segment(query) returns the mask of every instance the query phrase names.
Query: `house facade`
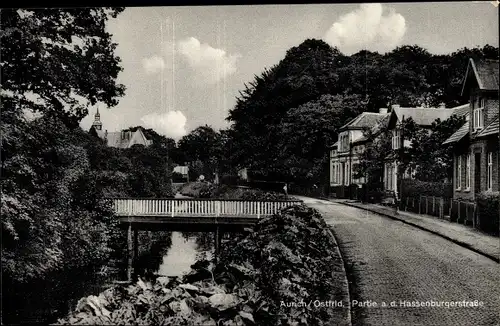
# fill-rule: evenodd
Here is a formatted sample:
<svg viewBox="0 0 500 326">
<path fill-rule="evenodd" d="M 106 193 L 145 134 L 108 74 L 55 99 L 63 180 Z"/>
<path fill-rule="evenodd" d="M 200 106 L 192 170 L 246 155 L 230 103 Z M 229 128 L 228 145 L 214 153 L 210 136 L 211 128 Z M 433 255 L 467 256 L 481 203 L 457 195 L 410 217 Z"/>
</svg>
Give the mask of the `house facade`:
<svg viewBox="0 0 500 326">
<path fill-rule="evenodd" d="M 94 130 L 98 137 L 106 141 L 107 146 L 124 149 L 129 148 L 137 144 L 142 145 L 146 147 L 152 145 L 152 140 L 147 139 L 147 138 L 139 127 L 136 131 L 124 130 L 116 132 L 109 132 L 106 130 L 102 131 L 102 123 L 100 120 L 100 116 L 98 108 L 97 110 L 94 121 L 91 127 L 90 131 Z"/>
<path fill-rule="evenodd" d="M 369 112 L 364 112 L 339 129 L 338 141 L 330 147 L 330 187 L 347 186 L 354 184 L 360 188 L 365 181 L 365 177 L 355 178 L 356 165 L 359 164 L 359 157 L 369 143 L 365 137 L 364 130 L 373 128 L 383 119 L 388 116 L 387 109 L 380 109 L 379 113 Z"/>
<path fill-rule="evenodd" d="M 402 148 L 409 148 L 411 145 L 411 140 L 405 139 L 403 141 L 401 126 L 404 121 L 410 118 L 420 127 L 429 132 L 433 122 L 437 119 L 444 121 L 453 115 L 462 116 L 467 114 L 468 103 L 452 108 L 424 108 L 420 107 L 416 108 L 402 107 L 393 104 L 387 128 L 392 132 L 392 149 L 395 153 Z M 387 158 L 384 169 L 384 190 L 389 193 L 394 193 L 397 195 L 400 184 L 397 159 L 397 154 L 390 154 Z M 413 178 L 415 171 L 408 170 L 403 174 L 402 178 Z"/>
<path fill-rule="evenodd" d="M 475 61 L 470 58 L 462 88 L 462 95 L 469 95 L 469 119 L 462 127 L 442 144 L 452 144 L 454 155 L 454 176 L 453 180 L 454 198 L 467 201 L 474 201 L 477 194 L 484 192 L 495 192 L 499 190 L 498 179 L 499 133 L 499 97 L 498 93 L 499 73 L 499 60 L 491 60 Z"/>
</svg>

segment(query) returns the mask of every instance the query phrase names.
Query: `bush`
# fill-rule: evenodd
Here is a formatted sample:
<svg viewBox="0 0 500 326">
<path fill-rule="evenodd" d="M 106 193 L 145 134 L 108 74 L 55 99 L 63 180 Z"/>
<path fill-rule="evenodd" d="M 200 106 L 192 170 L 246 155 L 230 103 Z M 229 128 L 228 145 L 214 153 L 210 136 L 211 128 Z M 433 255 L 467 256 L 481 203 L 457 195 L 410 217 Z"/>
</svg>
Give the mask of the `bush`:
<svg viewBox="0 0 500 326">
<path fill-rule="evenodd" d="M 186 179 L 181 173 L 177 172 L 173 172 L 172 175 L 172 181 L 176 183 L 186 182 L 184 181 L 186 181 Z"/>
<path fill-rule="evenodd" d="M 410 197 L 429 196 L 440 197 L 445 199 L 449 199 L 453 197 L 453 188 L 451 183 L 431 182 L 409 179 L 403 179 L 403 187 L 401 193 L 401 197 Z"/>
<path fill-rule="evenodd" d="M 238 184 L 239 178 L 237 175 L 223 175 L 220 180 L 220 183 L 224 185 L 233 185 L 233 186 Z"/>
<path fill-rule="evenodd" d="M 498 235 L 499 233 L 499 192 L 493 192 L 489 193 L 483 193 L 479 194 L 476 198 L 477 208 L 477 217 L 479 224 L 480 229 L 493 234 Z"/>
</svg>

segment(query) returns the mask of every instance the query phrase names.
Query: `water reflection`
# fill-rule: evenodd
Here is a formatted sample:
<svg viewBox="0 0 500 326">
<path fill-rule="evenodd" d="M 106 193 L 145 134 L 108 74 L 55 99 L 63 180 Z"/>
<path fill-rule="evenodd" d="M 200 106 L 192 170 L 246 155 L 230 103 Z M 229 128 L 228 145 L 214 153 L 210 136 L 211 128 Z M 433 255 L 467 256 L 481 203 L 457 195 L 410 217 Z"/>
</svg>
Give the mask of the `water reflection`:
<svg viewBox="0 0 500 326">
<path fill-rule="evenodd" d="M 190 271 L 190 266 L 200 259 L 211 259 L 213 246 L 199 245 L 202 244 L 207 233 L 189 234 L 177 232 L 172 232 L 172 245 L 167 254 L 163 256 L 162 263 L 158 269 L 158 274 L 168 276 L 180 276 Z"/>
</svg>

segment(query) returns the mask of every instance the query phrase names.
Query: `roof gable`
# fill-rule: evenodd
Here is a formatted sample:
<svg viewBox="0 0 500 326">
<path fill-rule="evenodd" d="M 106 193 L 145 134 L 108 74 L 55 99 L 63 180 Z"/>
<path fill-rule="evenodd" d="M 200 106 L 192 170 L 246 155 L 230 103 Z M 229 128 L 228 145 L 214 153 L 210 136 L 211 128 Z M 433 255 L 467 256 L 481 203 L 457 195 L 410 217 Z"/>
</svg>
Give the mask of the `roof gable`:
<svg viewBox="0 0 500 326">
<path fill-rule="evenodd" d="M 363 112 L 355 118 L 351 120 L 346 124 L 340 128 L 339 127 L 339 131 L 343 131 L 347 129 L 357 129 L 372 128 L 384 118 L 387 114 L 383 113 L 369 112 Z"/>
<path fill-rule="evenodd" d="M 468 121 L 454 133 L 447 139 L 443 142 L 443 145 L 454 143 L 459 141 L 469 134 L 469 121 Z"/>
<path fill-rule="evenodd" d="M 404 118 L 405 120 L 411 117 L 414 122 L 418 125 L 422 127 L 430 127 L 435 120 L 439 119 L 443 121 L 447 119 L 457 111 L 452 108 L 413 108 L 397 107 L 393 109 L 390 119 L 388 128 L 394 127 L 397 122 L 401 122 Z"/>
<path fill-rule="evenodd" d="M 479 60 L 476 62 L 470 57 L 468 64 L 462 87 L 461 95 L 463 96 L 467 88 L 467 84 L 471 78 L 474 78 L 480 90 L 499 90 L 499 61 L 490 59 Z"/>
<path fill-rule="evenodd" d="M 479 133 L 476 137 L 485 137 L 490 135 L 499 134 L 499 116 L 497 116 L 486 128 Z"/>
</svg>

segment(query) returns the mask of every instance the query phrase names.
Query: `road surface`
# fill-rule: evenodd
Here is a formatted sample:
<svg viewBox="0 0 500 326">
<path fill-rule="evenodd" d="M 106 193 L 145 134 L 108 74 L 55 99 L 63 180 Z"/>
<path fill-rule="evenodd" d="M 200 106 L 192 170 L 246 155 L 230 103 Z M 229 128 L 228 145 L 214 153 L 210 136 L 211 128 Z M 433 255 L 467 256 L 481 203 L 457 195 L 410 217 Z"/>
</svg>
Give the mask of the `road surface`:
<svg viewBox="0 0 500 326">
<path fill-rule="evenodd" d="M 359 209 L 332 202 L 303 197 L 299 197 L 308 205 L 320 211 L 328 224 L 332 226 L 346 264 L 351 284 L 351 301 L 358 300 L 358 304 L 352 305 L 352 325 L 427 325 L 451 326 L 466 325 L 499 325 L 500 307 L 499 264 L 489 259 L 435 235 L 394 220 Z M 465 301 L 484 305 L 480 307 L 415 307 L 419 301 L 424 304 L 460 302 L 463 306 Z M 381 307 L 384 301 L 389 307 Z M 396 307 L 390 307 L 392 301 Z M 378 307 L 372 306 L 375 301 Z M 364 306 L 360 302 L 367 302 Z"/>
</svg>

